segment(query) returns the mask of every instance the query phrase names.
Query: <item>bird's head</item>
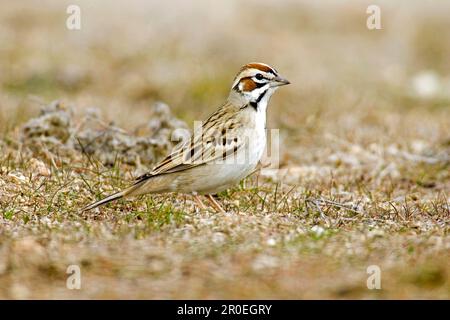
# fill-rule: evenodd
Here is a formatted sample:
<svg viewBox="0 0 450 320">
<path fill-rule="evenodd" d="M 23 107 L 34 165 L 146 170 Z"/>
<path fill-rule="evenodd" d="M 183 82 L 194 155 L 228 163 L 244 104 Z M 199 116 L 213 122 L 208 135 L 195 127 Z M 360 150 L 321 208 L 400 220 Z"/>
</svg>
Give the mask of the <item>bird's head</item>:
<svg viewBox="0 0 450 320">
<path fill-rule="evenodd" d="M 246 98 L 249 102 L 258 103 L 264 98 L 269 99 L 272 94 L 281 86 L 289 84 L 291 82 L 280 76 L 276 70 L 268 65 L 263 63 L 253 62 L 243 66 L 235 77 L 232 87 L 232 93 L 237 93 Z"/>
</svg>

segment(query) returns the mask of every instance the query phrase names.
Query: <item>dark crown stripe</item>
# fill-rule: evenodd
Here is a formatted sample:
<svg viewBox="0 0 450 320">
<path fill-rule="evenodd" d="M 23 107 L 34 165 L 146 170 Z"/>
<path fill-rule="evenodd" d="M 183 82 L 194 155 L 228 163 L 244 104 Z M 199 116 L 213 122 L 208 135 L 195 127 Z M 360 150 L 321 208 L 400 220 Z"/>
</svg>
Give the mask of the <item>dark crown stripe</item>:
<svg viewBox="0 0 450 320">
<path fill-rule="evenodd" d="M 254 68 L 252 69 L 257 69 L 261 71 L 271 73 L 275 75 L 276 73 L 276 71 L 270 67 L 266 65 L 258 63 L 252 63 L 245 65 L 241 70 L 241 71 L 247 69 Z"/>
</svg>

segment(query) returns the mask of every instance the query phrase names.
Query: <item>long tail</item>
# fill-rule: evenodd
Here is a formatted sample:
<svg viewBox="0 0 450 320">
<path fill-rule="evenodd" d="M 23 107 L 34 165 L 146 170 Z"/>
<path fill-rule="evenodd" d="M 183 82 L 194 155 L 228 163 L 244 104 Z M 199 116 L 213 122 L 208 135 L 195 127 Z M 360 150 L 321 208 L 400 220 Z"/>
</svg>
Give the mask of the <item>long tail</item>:
<svg viewBox="0 0 450 320">
<path fill-rule="evenodd" d="M 137 182 L 137 183 L 119 192 L 113 194 L 103 199 L 93 203 L 81 209 L 82 212 L 90 210 L 110 202 L 124 197 L 129 196 L 134 194 L 133 192 L 141 186 L 142 184 L 141 182 Z"/>
</svg>

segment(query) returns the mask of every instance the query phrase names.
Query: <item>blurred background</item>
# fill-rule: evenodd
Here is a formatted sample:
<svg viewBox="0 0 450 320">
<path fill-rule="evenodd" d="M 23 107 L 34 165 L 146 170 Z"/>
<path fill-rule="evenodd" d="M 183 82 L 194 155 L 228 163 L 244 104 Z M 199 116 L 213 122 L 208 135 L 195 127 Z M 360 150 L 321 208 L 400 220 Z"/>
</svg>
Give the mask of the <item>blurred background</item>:
<svg viewBox="0 0 450 320">
<path fill-rule="evenodd" d="M 22 122 L 39 109 L 37 101 L 48 102 L 57 98 L 81 109 L 94 106 L 103 110 L 103 117 L 125 128 L 142 123 L 142 119 L 149 116 L 148 106 L 159 99 L 168 104 L 178 116 L 190 123 L 204 118 L 225 100 L 232 80 L 240 66 L 251 61 L 262 61 L 274 66 L 293 83 L 275 95 L 269 114 L 269 127 L 280 128 L 295 146 L 320 143 L 317 139 L 325 132 L 368 144 L 390 142 L 404 143 L 404 139 L 425 140 L 432 145 L 448 138 L 448 128 L 450 97 L 450 22 L 448 18 L 450 3 L 443 1 L 376 1 L 381 10 L 381 30 L 369 30 L 366 25 L 368 1 L 222 1 L 218 2 L 202 1 L 132 1 L 126 3 L 102 1 L 42 1 L 38 5 L 31 1 L 2 2 L 0 17 L 0 125 L 4 133 Z M 66 29 L 67 8 L 72 3 L 81 8 L 81 30 Z M 301 153 L 296 155 L 298 162 L 307 161 Z"/>
<path fill-rule="evenodd" d="M 357 113 L 363 108 L 365 116 L 389 108 L 391 112 L 403 114 L 415 108 L 432 110 L 448 107 L 449 98 L 450 42 L 450 3 L 443 1 L 375 1 L 381 10 L 382 30 L 368 30 L 366 9 L 374 1 L 219 1 L 132 1 L 126 3 L 103 1 L 41 1 L 38 6 L 34 1 L 2 2 L 0 17 L 0 52 L 1 118 L 10 120 L 23 115 L 21 108 L 31 108 L 28 97 L 35 95 L 44 100 L 65 99 L 81 108 L 94 104 L 103 109 L 107 118 L 121 123 L 139 121 L 147 105 L 157 100 L 163 100 L 188 120 L 202 118 L 217 107 L 226 97 L 233 77 L 241 65 L 251 61 L 261 61 L 272 65 L 293 82 L 291 87 L 276 94 L 270 116 L 277 126 L 284 125 L 300 130 L 313 115 L 336 118 L 351 110 Z M 66 25 L 66 9 L 71 3 L 81 7 L 81 30 L 67 30 Z"/>
<path fill-rule="evenodd" d="M 282 227 L 287 218 L 267 209 L 258 211 L 281 224 L 267 226 L 267 234 L 258 237 L 265 215 L 251 226 L 249 217 L 235 215 L 241 222 L 223 237 L 231 256 L 218 256 L 209 248 L 194 249 L 198 243 L 211 243 L 217 229 L 201 224 L 190 238 L 183 237 L 182 229 L 169 224 L 167 233 L 149 232 L 143 242 L 134 242 L 132 237 L 121 243 L 133 244 L 119 253 L 114 245 L 109 253 L 122 262 L 115 270 L 121 270 L 129 262 L 118 259 L 127 251 L 130 259 L 138 259 L 144 250 L 174 262 L 164 269 L 175 270 L 178 277 L 167 276 L 166 282 L 158 282 L 160 274 L 143 270 L 145 290 L 137 291 L 133 270 L 113 273 L 108 280 L 124 277 L 127 285 L 115 283 L 116 293 L 110 293 L 110 287 L 90 291 L 92 297 L 123 297 L 123 292 L 132 293 L 132 297 L 341 297 L 366 297 L 365 280 L 352 287 L 354 267 L 338 267 L 338 262 L 360 260 L 363 280 L 365 267 L 374 260 L 398 270 L 390 275 L 394 284 L 384 297 L 448 297 L 448 255 L 437 249 L 448 248 L 448 216 L 450 128 L 450 1 L 345 1 L 267 0 L 227 1 L 75 1 L 0 1 L 0 139 L 17 139 L 19 125 L 38 114 L 41 106 L 58 99 L 72 106 L 79 117 L 90 107 L 100 108 L 102 118 L 128 130 L 149 120 L 152 105 L 159 100 L 167 103 L 175 115 L 188 123 L 205 118 L 225 101 L 234 76 L 242 65 L 254 61 L 266 62 L 292 82 L 274 95 L 268 113 L 268 127 L 281 129 L 281 166 L 292 171 L 280 181 L 300 187 L 299 192 L 290 194 L 292 202 L 310 192 L 338 194 L 359 205 L 362 198 L 375 215 L 390 211 L 400 225 L 381 223 L 379 227 L 389 233 L 392 225 L 397 229 L 385 237 L 348 228 L 316 250 L 318 235 L 303 236 L 298 229 L 313 227 L 317 222 L 291 220 L 289 227 Z M 368 30 L 366 8 L 373 3 L 381 8 L 381 30 Z M 67 7 L 74 4 L 81 8 L 81 30 L 66 29 Z M 301 236 L 288 251 L 267 249 L 266 242 Z M 266 284 L 266 269 L 252 269 L 256 245 L 265 255 L 262 264 L 275 270 Z M 103 277 L 103 270 L 114 264 L 102 256 L 92 264 L 93 276 Z M 48 295 L 44 281 L 41 297 L 58 297 L 71 294 L 58 283 Z M 52 262 L 64 271 L 68 248 L 61 244 L 61 255 Z M 424 214 L 438 197 L 436 215 L 446 223 L 438 224 L 432 214 Z M 84 244 L 87 260 L 97 256 L 97 247 Z M 414 222 L 412 229 L 405 229 L 400 218 L 402 212 Z M 411 263 L 419 265 L 405 281 L 401 276 Z M 325 256 L 331 257 L 330 268 L 320 274 Z M 66 220 L 54 208 L 48 219 Z M 104 229 L 101 222 L 89 221 L 99 228 L 98 237 L 102 240 Z M 113 212 L 108 223 L 123 227 Z M 76 238 L 71 255 L 80 255 Z M 360 245 L 362 239 L 376 239 L 367 246 Z M 80 181 L 84 198 L 91 196 Z M 39 276 L 29 279 L 47 279 L 38 267 Z M 409 217 L 408 202 L 416 206 Z M 306 219 L 306 209 L 299 209 L 300 217 Z M 191 247 L 194 252 L 191 258 L 184 255 Z M 77 205 L 85 201 L 79 197 L 74 199 Z M 17 248 L 17 256 L 27 256 Z M 43 241 L 45 250 L 54 251 Z M 19 293 L 5 296 L 25 297 Z M 168 239 L 173 236 L 176 248 Z M 398 255 L 391 254 L 394 247 Z"/>
</svg>

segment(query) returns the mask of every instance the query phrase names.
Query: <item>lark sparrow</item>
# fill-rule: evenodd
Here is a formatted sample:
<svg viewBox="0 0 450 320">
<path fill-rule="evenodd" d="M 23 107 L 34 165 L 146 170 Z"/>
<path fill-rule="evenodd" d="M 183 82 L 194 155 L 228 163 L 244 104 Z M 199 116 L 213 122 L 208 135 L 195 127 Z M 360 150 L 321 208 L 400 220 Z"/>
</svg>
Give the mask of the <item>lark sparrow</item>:
<svg viewBox="0 0 450 320">
<path fill-rule="evenodd" d="M 168 192 L 193 193 L 202 208 L 205 208 L 197 194 L 205 194 L 211 203 L 219 212 L 224 210 L 211 195 L 220 192 L 237 183 L 248 175 L 254 170 L 262 156 L 266 143 L 266 110 L 271 95 L 281 86 L 289 84 L 289 81 L 281 77 L 275 69 L 263 63 L 249 63 L 241 68 L 234 80 L 227 101 L 202 124 L 193 134 L 190 139 L 180 144 L 163 160 L 151 171 L 137 178 L 134 184 L 123 190 L 85 207 L 83 211 L 92 209 L 117 199 L 130 196 L 135 196 L 150 193 L 163 193 Z"/>
</svg>

